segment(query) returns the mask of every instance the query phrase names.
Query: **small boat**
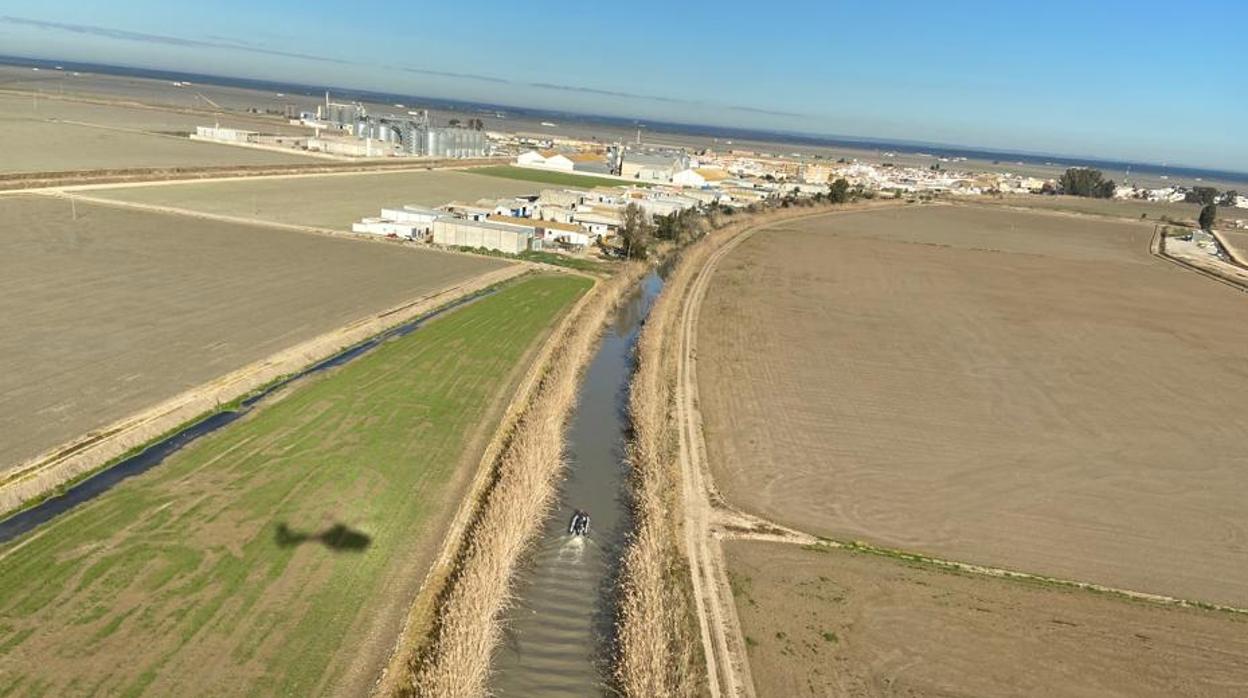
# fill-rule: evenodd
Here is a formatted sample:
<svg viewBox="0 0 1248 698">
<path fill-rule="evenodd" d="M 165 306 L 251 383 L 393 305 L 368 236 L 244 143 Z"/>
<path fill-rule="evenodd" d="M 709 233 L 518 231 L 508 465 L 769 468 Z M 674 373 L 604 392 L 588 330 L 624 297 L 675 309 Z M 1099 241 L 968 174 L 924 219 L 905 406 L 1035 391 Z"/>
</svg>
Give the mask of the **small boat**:
<svg viewBox="0 0 1248 698">
<path fill-rule="evenodd" d="M 587 536 L 590 524 L 590 518 L 587 512 L 576 509 L 570 521 L 568 530 L 570 535 L 579 536 Z"/>
</svg>

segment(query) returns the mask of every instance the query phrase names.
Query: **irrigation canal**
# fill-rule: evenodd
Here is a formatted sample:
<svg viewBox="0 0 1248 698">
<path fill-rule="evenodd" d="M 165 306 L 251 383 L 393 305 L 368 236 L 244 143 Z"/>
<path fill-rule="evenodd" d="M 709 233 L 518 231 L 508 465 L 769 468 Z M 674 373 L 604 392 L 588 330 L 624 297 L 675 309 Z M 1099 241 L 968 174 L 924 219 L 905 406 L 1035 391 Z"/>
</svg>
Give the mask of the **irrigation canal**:
<svg viewBox="0 0 1248 698">
<path fill-rule="evenodd" d="M 258 403 L 279 390 L 302 378 L 345 364 L 363 355 L 385 341 L 412 333 L 431 320 L 494 293 L 494 289 L 487 289 L 466 296 L 345 349 L 298 372 L 273 383 L 241 400 L 237 408 L 219 411 L 189 425 L 168 436 L 76 483 L 61 493 L 0 521 L 0 545 L 16 539 L 78 506 L 99 496 L 126 479 L 147 471 L 200 437 L 218 430 L 244 416 Z"/>
<path fill-rule="evenodd" d="M 516 604 L 507 612 L 504 644 L 494 657 L 491 693 L 498 696 L 576 696 L 607 694 L 606 654 L 613 630 L 613 583 L 630 524 L 626 498 L 627 468 L 623 453 L 628 426 L 627 405 L 629 382 L 634 368 L 634 348 L 645 318 L 663 285 L 658 273 L 645 276 L 638 291 L 622 304 L 586 372 L 568 434 L 567 469 L 555 507 L 544 525 L 540 540 L 516 583 Z M 572 537 L 567 530 L 574 509 L 587 511 L 593 520 L 587 537 Z"/>
</svg>

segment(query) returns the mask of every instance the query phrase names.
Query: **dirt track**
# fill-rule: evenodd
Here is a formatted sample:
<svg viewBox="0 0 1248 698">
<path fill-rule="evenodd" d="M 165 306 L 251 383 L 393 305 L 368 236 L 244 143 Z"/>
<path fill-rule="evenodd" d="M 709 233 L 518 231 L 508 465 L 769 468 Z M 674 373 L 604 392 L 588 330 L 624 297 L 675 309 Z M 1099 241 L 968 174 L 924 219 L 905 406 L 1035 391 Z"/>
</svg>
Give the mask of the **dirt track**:
<svg viewBox="0 0 1248 698">
<path fill-rule="evenodd" d="M 1244 412 L 1248 381 L 1240 356 L 1248 334 L 1241 322 L 1244 295 L 1149 256 L 1150 226 L 953 207 L 846 216 L 758 234 L 724 262 L 706 302 L 699 357 L 712 463 L 729 502 L 806 531 L 1131 589 L 1243 606 L 1248 592 L 1237 572 L 1246 564 L 1240 544 L 1248 534 L 1237 445 L 1247 438 L 1243 424 L 1202 417 Z"/>
<path fill-rule="evenodd" d="M 759 695 L 774 696 L 850 696 L 873 695 L 936 696 L 1233 696 L 1248 692 L 1248 620 L 1196 609 L 1168 608 L 1044 585 L 970 576 L 861 553 L 734 540 L 725 544 Z"/>
<path fill-rule="evenodd" d="M 727 230 L 699 244 L 710 247 L 704 258 L 697 251 L 687 252 L 682 264 L 700 265 L 686 290 L 673 283 L 664 291 L 682 299 L 672 359 L 676 364 L 675 420 L 678 431 L 678 456 L 682 494 L 684 552 L 691 572 L 691 592 L 705 656 L 707 688 L 712 696 L 753 696 L 754 686 L 729 585 L 727 568 L 719 539 L 727 533 L 746 536 L 774 536 L 794 540 L 806 539 L 726 508 L 716 488 L 708 460 L 697 373 L 699 319 L 703 301 L 718 264 L 739 245 L 760 230 L 773 225 L 794 224 L 813 215 L 793 210 L 748 226 Z M 822 216 L 847 214 L 845 210 Z M 747 531 L 757 526 L 759 531 Z"/>
</svg>

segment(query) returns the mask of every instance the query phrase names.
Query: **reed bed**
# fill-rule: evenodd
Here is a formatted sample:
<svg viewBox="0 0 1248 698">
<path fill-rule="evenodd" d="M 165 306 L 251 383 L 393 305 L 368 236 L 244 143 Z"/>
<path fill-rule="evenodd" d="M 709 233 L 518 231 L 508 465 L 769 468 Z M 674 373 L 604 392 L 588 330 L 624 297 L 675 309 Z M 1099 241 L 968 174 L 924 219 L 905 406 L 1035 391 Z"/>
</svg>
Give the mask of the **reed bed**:
<svg viewBox="0 0 1248 698">
<path fill-rule="evenodd" d="M 616 690 L 629 698 L 702 696 L 708 691 L 703 650 L 694 610 L 689 566 L 683 547 L 683 508 L 678 448 L 678 427 L 675 414 L 677 353 L 679 349 L 678 323 L 693 281 L 712 253 L 746 228 L 769 222 L 811 215 L 827 208 L 813 210 L 791 209 L 738 217 L 682 250 L 648 318 L 637 347 L 637 364 L 630 390 L 631 439 L 627 449 L 631 464 L 630 487 L 634 529 L 622 561 L 618 593 L 614 666 Z"/>
<path fill-rule="evenodd" d="M 647 268 L 633 263 L 594 290 L 593 296 L 556 338 L 556 349 L 526 410 L 515 423 L 496 462 L 494 477 L 464 538 L 455 569 L 440 598 L 431 643 L 408 663 L 412 679 L 396 691 L 399 695 L 457 698 L 486 694 L 492 655 L 502 636 L 501 616 L 510 601 L 514 574 L 551 507 L 564 466 L 565 426 L 576 401 L 581 374 L 591 357 L 604 324 L 626 293 L 632 289 Z"/>
</svg>

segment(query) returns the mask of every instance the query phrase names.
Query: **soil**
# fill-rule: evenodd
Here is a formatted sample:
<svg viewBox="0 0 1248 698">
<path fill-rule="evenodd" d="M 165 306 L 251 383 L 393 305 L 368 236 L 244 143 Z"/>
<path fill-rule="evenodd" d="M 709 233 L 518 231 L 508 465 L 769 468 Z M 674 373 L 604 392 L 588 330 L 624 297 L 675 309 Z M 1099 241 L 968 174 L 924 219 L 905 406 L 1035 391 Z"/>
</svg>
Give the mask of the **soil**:
<svg viewBox="0 0 1248 698">
<path fill-rule="evenodd" d="M 0 337 L 0 357 L 9 370 L 0 373 L 0 472 L 49 448 L 237 368 L 381 310 L 505 265 L 501 261 L 89 205 L 78 203 L 75 221 L 68 201 L 34 196 L 0 197 L 0 230 L 6 253 L 0 257 L 0 317 L 6 318 L 6 330 Z"/>
<path fill-rule="evenodd" d="M 349 230 L 352 223 L 364 217 L 377 217 L 382 207 L 400 208 L 407 204 L 438 206 L 455 200 L 472 202 L 481 198 L 536 194 L 544 187 L 539 183 L 517 181 L 460 171 L 418 171 L 412 172 L 378 173 L 199 182 L 92 190 L 90 195 L 127 202 L 184 209 L 199 212 L 339 230 Z"/>
<path fill-rule="evenodd" d="M 1248 410 L 1248 366 L 1241 360 L 1248 336 L 1244 293 L 1149 255 L 1152 225 L 970 206 L 917 206 L 809 220 L 760 231 L 722 261 L 702 310 L 698 344 L 699 388 L 713 476 L 731 504 L 797 529 L 966 561 L 1174 596 L 1248 606 L 1248 514 L 1241 504 L 1248 496 L 1241 445 L 1248 439 L 1248 423 L 1232 418 Z"/>
<path fill-rule="evenodd" d="M 958 574 L 854 552 L 748 541 L 729 541 L 725 547 L 757 692 L 761 696 L 1158 696 L 1233 696 L 1248 692 L 1248 618 L 1195 609 L 1164 607 L 1042 585 Z"/>
</svg>

